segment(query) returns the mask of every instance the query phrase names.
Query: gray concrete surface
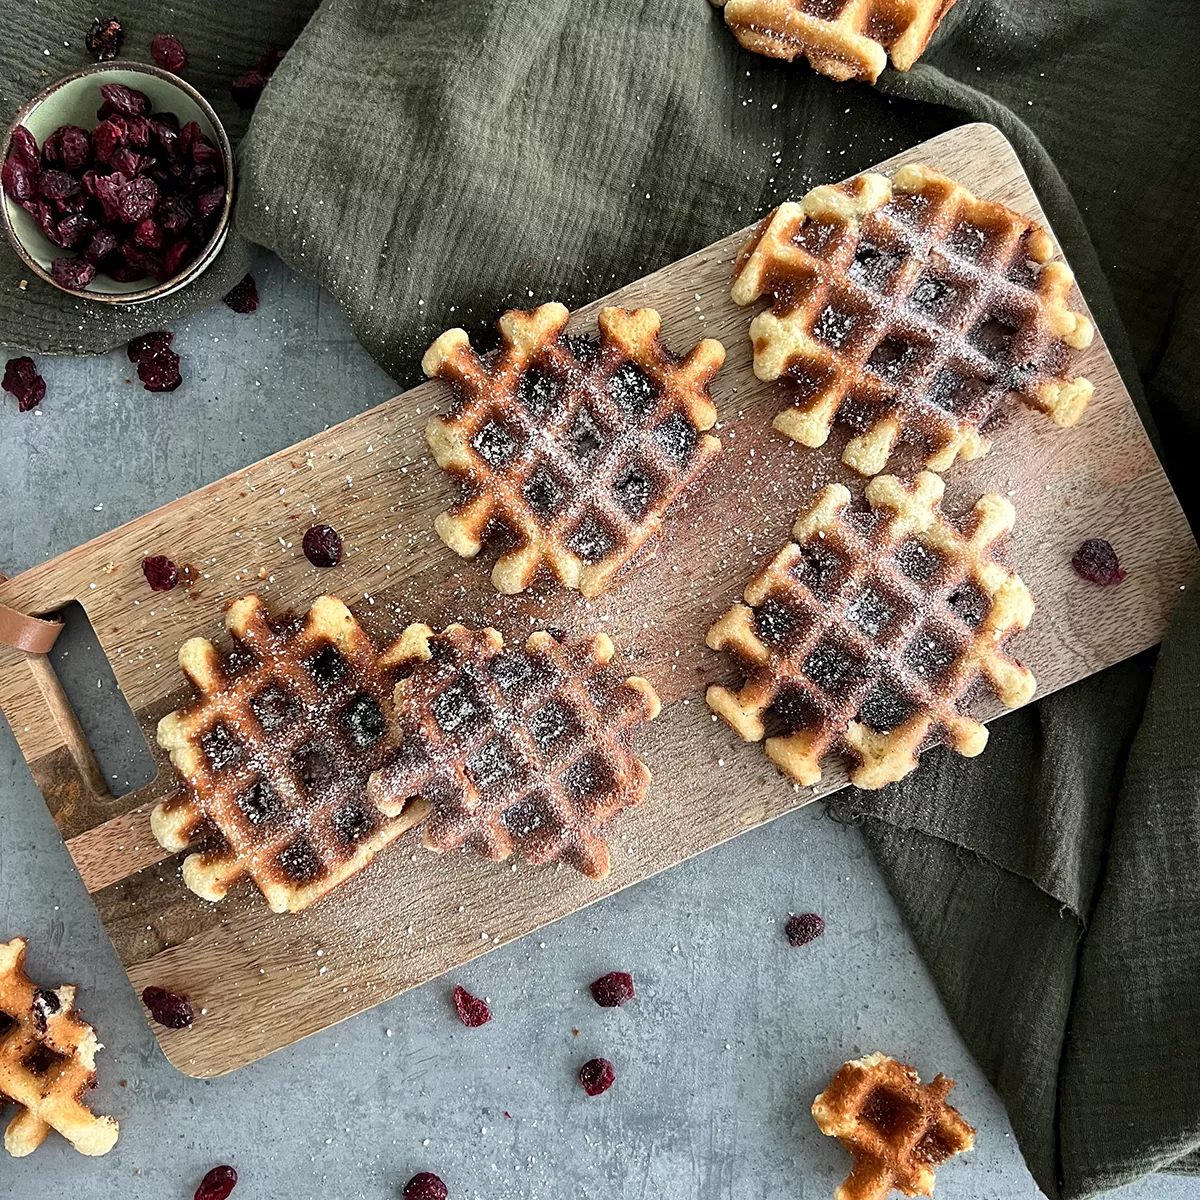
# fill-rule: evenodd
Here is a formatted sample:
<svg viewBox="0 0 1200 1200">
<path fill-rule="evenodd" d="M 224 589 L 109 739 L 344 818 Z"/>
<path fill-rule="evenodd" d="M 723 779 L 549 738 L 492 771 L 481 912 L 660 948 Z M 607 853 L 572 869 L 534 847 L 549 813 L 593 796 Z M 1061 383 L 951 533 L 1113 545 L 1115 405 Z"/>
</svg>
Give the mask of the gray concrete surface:
<svg viewBox="0 0 1200 1200">
<path fill-rule="evenodd" d="M 228 1161 L 242 1173 L 235 1200 L 393 1200 L 415 1170 L 436 1170 L 455 1199 L 654 1197 L 658 1200 L 812 1200 L 831 1196 L 849 1161 L 837 1144 L 820 1136 L 807 1112 L 812 1097 L 842 1059 L 879 1048 L 959 1080 L 956 1101 L 979 1130 L 977 1150 L 939 1171 L 940 1200 L 1004 1200 L 1038 1194 L 1016 1147 L 1004 1110 L 952 1028 L 861 839 L 812 806 L 365 1014 L 224 1079 L 202 1084 L 177 1073 L 163 1058 L 7 729 L 0 723 L 0 937 L 29 936 L 32 972 L 42 983 L 79 982 L 83 1007 L 106 1043 L 94 1106 L 121 1119 L 121 1141 L 105 1160 L 82 1159 L 56 1137 L 25 1161 L 0 1157 L 0 1197 L 186 1200 L 207 1168 Z M 123 351 L 95 359 L 43 360 L 48 396 L 35 415 L 18 415 L 10 397 L 0 395 L 0 568 L 12 574 L 387 397 L 398 389 L 360 350 L 330 298 L 264 255 L 256 269 L 264 304 L 253 317 L 214 307 L 176 331 L 186 381 L 174 395 L 154 397 L 132 384 Z M 623 1010 L 597 1009 L 585 990 L 589 980 L 614 967 L 633 972 L 639 996 Z M 1115 1194 L 1126 1200 L 1197 1200 L 1200 1182 L 1158 1176 Z M 460 1026 L 448 1000 L 454 982 L 490 999 L 495 1019 L 479 1031 Z M 573 1079 L 580 1063 L 599 1053 L 615 1062 L 618 1079 L 608 1095 L 589 1100 Z M 826 937 L 802 950 L 789 949 L 780 927 L 790 910 L 824 913 Z M 96 737 L 119 743 L 102 720 Z"/>
</svg>

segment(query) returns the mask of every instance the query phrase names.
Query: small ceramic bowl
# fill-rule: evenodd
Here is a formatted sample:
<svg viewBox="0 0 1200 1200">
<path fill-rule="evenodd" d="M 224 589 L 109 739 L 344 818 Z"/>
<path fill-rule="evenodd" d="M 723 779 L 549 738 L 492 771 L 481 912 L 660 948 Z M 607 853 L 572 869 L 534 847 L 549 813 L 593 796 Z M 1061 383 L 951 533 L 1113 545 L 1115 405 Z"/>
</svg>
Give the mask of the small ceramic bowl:
<svg viewBox="0 0 1200 1200">
<path fill-rule="evenodd" d="M 99 272 L 85 290 L 66 289 L 51 276 L 51 262 L 69 252 L 47 240 L 33 217 L 5 193 L 0 211 L 14 250 L 33 273 L 51 285 L 76 297 L 107 304 L 130 304 L 166 296 L 186 286 L 212 263 L 227 238 L 233 196 L 234 158 L 226 132 L 212 107 L 194 87 L 173 74 L 154 66 L 127 61 L 98 63 L 57 81 L 18 110 L 15 122 L 5 135 L 3 157 L 9 152 L 13 130 L 18 124 L 26 127 L 41 145 L 60 125 L 73 124 L 90 131 L 98 123 L 96 113 L 103 101 L 99 89 L 102 84 L 119 83 L 147 94 L 152 104 L 151 112 L 173 111 L 182 125 L 194 120 L 221 153 L 225 174 L 226 197 L 215 230 L 197 257 L 172 278 L 160 283 L 150 278 L 122 283 Z"/>
</svg>

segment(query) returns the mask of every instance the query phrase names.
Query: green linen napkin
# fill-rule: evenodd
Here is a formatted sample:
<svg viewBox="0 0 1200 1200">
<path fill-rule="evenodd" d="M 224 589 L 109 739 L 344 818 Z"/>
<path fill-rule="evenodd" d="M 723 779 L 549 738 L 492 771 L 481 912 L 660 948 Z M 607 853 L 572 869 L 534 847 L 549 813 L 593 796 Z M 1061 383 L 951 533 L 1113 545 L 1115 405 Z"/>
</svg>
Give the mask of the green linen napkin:
<svg viewBox="0 0 1200 1200">
<path fill-rule="evenodd" d="M 1016 144 L 1127 381 L 1187 507 L 1198 501 L 1192 458 L 1200 441 L 1200 299 L 1198 112 L 1192 93 L 1200 7 L 1189 0 L 958 1 L 923 60 L 908 76 L 888 71 L 872 89 L 744 53 L 706 0 L 324 0 L 265 92 L 240 151 L 238 230 L 321 282 L 344 306 L 361 341 L 403 386 L 416 382 L 420 351 L 450 323 L 481 332 L 506 307 L 554 298 L 581 303 L 708 244 L 777 204 L 966 120 L 991 120 Z M 988 753 L 973 761 L 934 751 L 907 783 L 870 796 L 844 793 L 835 810 L 861 824 L 957 1025 L 1005 1101 L 1027 1162 L 1048 1196 L 1082 1197 L 1157 1169 L 1191 1169 L 1200 1140 L 1200 881 L 1200 750 L 1196 743 L 1200 630 L 1189 591 L 1160 654 L 1142 656 L 994 724 Z M 183 38 L 193 58 L 188 73 L 229 116 L 228 82 L 270 42 L 285 44 L 309 10 L 280 0 L 193 0 L 172 6 L 149 0 L 131 23 L 130 54 L 160 28 Z M 166 313 L 80 325 L 76 301 L 12 295 L 0 260 L 0 339 L 31 348 L 100 348 L 170 319 Z M 79 49 L 60 50 L 62 11 L 85 11 L 73 0 L 48 12 L 20 12 L 0 57 L 1 101 L 12 108 L 37 87 L 35 63 L 56 74 L 78 64 Z M 209 302 L 241 274 L 240 261 L 181 299 L 178 304 Z"/>
</svg>

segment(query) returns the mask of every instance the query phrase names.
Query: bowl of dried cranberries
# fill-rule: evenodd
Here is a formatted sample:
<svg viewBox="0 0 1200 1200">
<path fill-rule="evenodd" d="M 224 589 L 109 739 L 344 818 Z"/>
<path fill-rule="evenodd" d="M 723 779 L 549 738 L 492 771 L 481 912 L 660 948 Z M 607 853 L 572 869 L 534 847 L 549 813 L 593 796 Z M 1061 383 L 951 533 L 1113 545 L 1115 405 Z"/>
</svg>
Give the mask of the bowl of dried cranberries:
<svg viewBox="0 0 1200 1200">
<path fill-rule="evenodd" d="M 57 288 L 99 303 L 130 304 L 175 292 L 204 271 L 220 251 L 228 232 L 233 190 L 233 153 L 219 118 L 201 94 L 184 80 L 155 66 L 121 61 L 100 63 L 58 81 L 22 107 L 3 144 L 1 213 L 14 250 L 33 273 Z"/>
</svg>

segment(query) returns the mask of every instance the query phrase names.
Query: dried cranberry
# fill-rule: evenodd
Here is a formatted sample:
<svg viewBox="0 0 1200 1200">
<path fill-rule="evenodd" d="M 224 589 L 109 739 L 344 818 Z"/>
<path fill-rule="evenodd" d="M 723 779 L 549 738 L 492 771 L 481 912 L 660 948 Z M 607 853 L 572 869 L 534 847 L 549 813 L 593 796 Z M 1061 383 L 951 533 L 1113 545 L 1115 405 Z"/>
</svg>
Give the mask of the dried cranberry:
<svg viewBox="0 0 1200 1200">
<path fill-rule="evenodd" d="M 50 240 L 57 244 L 57 227 L 52 206 L 44 200 L 36 200 L 32 201 L 25 201 L 22 206 L 33 216 L 43 234 Z"/>
<path fill-rule="evenodd" d="M 147 272 L 144 265 L 130 263 L 122 256 L 118 254 L 108 261 L 105 265 L 106 274 L 116 282 L 133 282 L 145 278 Z"/>
<path fill-rule="evenodd" d="M 234 1167 L 223 1165 L 211 1169 L 204 1177 L 194 1195 L 194 1200 L 227 1200 L 237 1184 L 238 1176 Z"/>
<path fill-rule="evenodd" d="M 118 247 L 118 237 L 110 228 L 101 228 L 95 231 L 83 252 L 85 258 L 98 265 Z"/>
<path fill-rule="evenodd" d="M 51 268 L 51 276 L 60 286 L 73 290 L 82 290 L 90 284 L 96 275 L 96 265 L 84 258 L 71 258 L 63 257 L 53 261 Z"/>
<path fill-rule="evenodd" d="M 41 149 L 41 162 L 44 167 L 61 167 L 61 145 L 59 135 L 56 131 L 46 138 Z"/>
<path fill-rule="evenodd" d="M 613 971 L 599 978 L 590 985 L 591 994 L 596 1003 L 602 1007 L 615 1007 L 623 1005 L 636 995 L 631 974 L 625 972 Z"/>
<path fill-rule="evenodd" d="M 127 136 L 130 144 L 143 149 L 148 148 L 150 143 L 151 127 L 150 120 L 144 116 L 132 116 L 126 118 Z"/>
<path fill-rule="evenodd" d="M 161 249 L 164 243 L 163 230 L 150 216 L 140 221 L 134 228 L 133 235 L 138 243 L 151 249 Z"/>
<path fill-rule="evenodd" d="M 169 34 L 157 34 L 151 41 L 151 54 L 155 62 L 164 69 L 176 73 L 183 69 L 186 63 L 186 51 L 181 41 Z"/>
<path fill-rule="evenodd" d="M 1072 558 L 1071 563 L 1077 574 L 1084 579 L 1106 587 L 1117 584 L 1126 578 L 1127 572 L 1120 567 L 1118 557 L 1114 548 L 1106 539 L 1086 539 Z"/>
<path fill-rule="evenodd" d="M 119 83 L 102 84 L 100 90 L 105 102 L 118 112 L 126 116 L 140 116 L 148 112 L 151 106 L 149 98 L 143 93 Z"/>
<path fill-rule="evenodd" d="M 267 84 L 267 77 L 256 70 L 250 70 L 237 78 L 232 85 L 231 90 L 233 98 L 238 105 L 245 109 L 253 109 Z"/>
<path fill-rule="evenodd" d="M 611 1062 L 601 1057 L 587 1061 L 581 1068 L 579 1074 L 579 1080 L 585 1091 L 590 1096 L 597 1096 L 607 1091 L 615 1081 L 615 1072 Z"/>
<path fill-rule="evenodd" d="M 117 57 L 123 37 L 123 31 L 119 22 L 114 18 L 106 18 L 96 17 L 86 37 L 86 43 L 90 54 L 97 61 L 107 61 Z"/>
<path fill-rule="evenodd" d="M 485 1001 L 472 995 L 460 986 L 455 986 L 453 993 L 453 1001 L 459 1018 L 464 1025 L 470 1028 L 477 1028 L 489 1022 L 491 1018 L 491 1012 Z"/>
<path fill-rule="evenodd" d="M 185 238 L 173 242 L 169 245 L 164 253 L 160 275 L 160 282 L 175 277 L 185 263 L 190 262 L 194 255 L 191 242 Z"/>
<path fill-rule="evenodd" d="M 131 179 L 149 165 L 146 156 L 140 155 L 128 146 L 120 146 L 113 153 L 109 164 L 115 172 L 119 172 Z"/>
<path fill-rule="evenodd" d="M 8 360 L 0 386 L 16 398 L 20 412 L 27 412 L 36 407 L 45 396 L 46 387 L 45 382 L 38 372 L 34 360 L 27 356 Z"/>
<path fill-rule="evenodd" d="M 172 560 L 162 555 L 144 557 L 142 564 L 143 572 L 148 583 L 153 591 L 163 592 L 172 590 L 179 583 L 179 575 L 178 570 Z"/>
<path fill-rule="evenodd" d="M 413 1176 L 404 1187 L 402 1194 L 402 1200 L 447 1200 L 448 1194 L 448 1189 L 445 1183 L 435 1173 L 423 1171 Z"/>
<path fill-rule="evenodd" d="M 78 193 L 81 189 L 81 183 L 72 176 L 63 170 L 55 169 L 49 169 L 42 172 L 38 181 L 38 192 L 44 198 L 50 200 L 61 199 Z"/>
<path fill-rule="evenodd" d="M 151 137 L 168 156 L 179 153 L 179 130 L 178 119 L 171 113 L 161 113 L 149 118 L 149 124 Z"/>
<path fill-rule="evenodd" d="M 342 554 L 342 538 L 331 526 L 324 524 L 311 526 L 304 535 L 302 545 L 304 553 L 312 565 L 322 568 L 334 567 L 340 562 Z"/>
<path fill-rule="evenodd" d="M 826 926 L 822 917 L 815 913 L 803 913 L 790 916 L 785 926 L 785 934 L 791 946 L 796 947 L 806 945 L 822 935 Z"/>
<path fill-rule="evenodd" d="M 40 154 L 36 139 L 28 129 L 21 125 L 17 125 L 13 130 L 10 141 L 9 153 L 18 157 L 36 174 L 40 169 Z"/>
<path fill-rule="evenodd" d="M 18 202 L 24 202 L 33 199 L 37 192 L 37 175 L 22 158 L 11 153 L 5 160 L 0 171 L 4 192 L 10 197 Z"/>
<path fill-rule="evenodd" d="M 87 167 L 91 157 L 91 146 L 89 134 L 82 128 L 72 125 L 65 125 L 56 130 L 53 136 L 58 139 L 60 148 L 60 161 L 63 168 L 68 171 L 77 172 Z"/>
<path fill-rule="evenodd" d="M 72 213 L 61 220 L 57 226 L 57 243 L 66 248 L 74 248 L 88 239 L 97 227 L 98 221 L 82 213 Z"/>
<path fill-rule="evenodd" d="M 90 173 L 85 174 L 85 186 L 88 186 L 88 175 L 91 175 L 90 185 L 101 206 L 105 220 L 112 221 L 120 220 L 120 199 L 121 193 L 127 182 L 126 177 L 120 172 L 113 172 L 112 174 L 101 176 Z"/>
<path fill-rule="evenodd" d="M 131 224 L 135 223 L 153 214 L 157 206 L 159 195 L 158 186 L 153 180 L 144 176 L 139 176 L 128 181 L 120 190 L 118 202 L 118 209 L 121 219 Z"/>
<path fill-rule="evenodd" d="M 175 1029 L 190 1027 L 194 1019 L 193 1009 L 187 997 L 159 987 L 149 986 L 143 990 L 142 1000 L 154 1020 L 165 1027 Z M 143 564 L 144 571 L 147 563 L 158 560 L 146 559 Z M 161 587 L 155 587 L 152 581 L 151 586 L 158 590 L 167 590 Z"/>
<path fill-rule="evenodd" d="M 259 303 L 259 298 L 255 279 L 248 273 L 224 298 L 224 303 L 237 313 L 246 314 L 256 311 Z"/>
<path fill-rule="evenodd" d="M 192 142 L 191 154 L 194 164 L 214 164 L 220 162 L 221 158 L 220 151 L 202 134 Z"/>
<path fill-rule="evenodd" d="M 97 124 L 92 131 L 92 145 L 96 161 L 103 164 L 109 164 L 116 150 L 124 144 L 128 136 L 128 127 L 126 122 L 121 116 L 114 116 Z"/>
<path fill-rule="evenodd" d="M 169 232 L 177 232 L 187 227 L 192 221 L 194 214 L 192 207 L 183 197 L 169 196 L 160 201 L 157 215 L 161 225 Z"/>
<path fill-rule="evenodd" d="M 196 199 L 196 208 L 198 215 L 202 218 L 209 216 L 221 206 L 225 199 L 226 190 L 223 185 L 201 193 Z"/>
<path fill-rule="evenodd" d="M 130 361 L 135 363 L 140 362 L 143 358 L 155 356 L 168 348 L 173 340 L 173 333 L 168 331 L 155 331 L 136 337 L 129 342 L 127 348 L 127 354 Z"/>
<path fill-rule="evenodd" d="M 137 374 L 143 385 L 145 390 L 152 392 L 172 392 L 182 384 L 182 378 L 179 370 L 180 356 L 167 348 L 156 355 L 142 358 L 138 363 Z"/>
</svg>

